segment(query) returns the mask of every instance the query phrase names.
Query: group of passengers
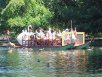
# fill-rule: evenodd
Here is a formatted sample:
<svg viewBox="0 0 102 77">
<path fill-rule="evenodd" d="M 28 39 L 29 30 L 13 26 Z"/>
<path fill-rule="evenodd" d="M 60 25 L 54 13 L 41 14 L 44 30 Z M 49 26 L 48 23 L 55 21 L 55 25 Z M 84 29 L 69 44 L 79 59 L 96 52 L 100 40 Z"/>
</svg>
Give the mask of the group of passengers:
<svg viewBox="0 0 102 77">
<path fill-rule="evenodd" d="M 35 33 L 36 34 L 36 38 L 39 39 L 44 39 L 47 40 L 45 39 L 53 40 L 59 37 L 60 38 L 61 38 L 61 34 L 62 36 L 60 29 L 58 32 L 54 30 L 53 31 L 50 27 L 47 31 L 45 31 L 42 29 L 37 29 Z"/>
<path fill-rule="evenodd" d="M 27 33 L 25 33 L 23 38 L 26 40 L 34 40 L 36 43 L 44 45 L 45 44 L 60 44 L 61 46 L 62 42 L 62 33 L 60 30 L 57 31 L 50 28 L 48 30 L 44 30 L 41 28 L 36 29 L 34 33 L 32 26 L 28 26 L 28 27 L 27 31 L 23 31 L 25 32 Z M 71 29 L 72 32 L 72 33 L 71 37 L 69 34 L 66 38 L 66 39 L 69 43 L 70 40 L 72 43 L 72 39 L 74 43 L 76 39 L 76 36 L 75 31 L 74 33 Z M 67 29 L 62 32 L 68 32 L 69 32 L 69 29 Z M 69 42 L 68 40 L 69 38 Z"/>
<path fill-rule="evenodd" d="M 62 36 L 62 32 L 60 30 L 58 31 L 54 30 L 50 28 L 48 30 L 44 30 L 41 28 L 36 29 L 34 33 L 33 30 L 34 29 L 30 26 L 29 26 L 27 31 L 24 31 L 22 32 L 26 32 L 23 37 L 24 40 L 34 40 L 39 43 L 48 43 L 52 44 L 52 41 L 53 43 L 56 39 L 60 41 L 60 45 L 62 41 L 61 40 Z"/>
</svg>

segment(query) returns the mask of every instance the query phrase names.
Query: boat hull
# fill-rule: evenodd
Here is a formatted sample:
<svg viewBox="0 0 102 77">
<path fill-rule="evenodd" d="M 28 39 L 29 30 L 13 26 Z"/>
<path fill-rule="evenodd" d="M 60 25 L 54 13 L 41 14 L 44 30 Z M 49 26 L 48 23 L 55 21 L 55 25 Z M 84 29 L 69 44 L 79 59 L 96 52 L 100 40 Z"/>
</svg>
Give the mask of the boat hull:
<svg viewBox="0 0 102 77">
<path fill-rule="evenodd" d="M 33 50 L 46 50 L 44 51 L 51 50 L 67 50 L 75 48 L 74 47 L 74 43 L 71 43 L 71 44 L 63 46 L 57 46 L 53 47 L 55 46 L 47 47 L 33 47 Z"/>
<path fill-rule="evenodd" d="M 43 50 L 47 51 L 48 50 L 67 50 L 75 48 L 74 47 L 74 43 L 69 44 L 64 46 L 56 46 L 44 47 L 39 46 L 37 47 L 22 47 L 25 48 L 31 48 L 35 51 L 36 51 L 40 50 L 39 51 Z M 0 46 L 0 50 L 9 50 L 10 47 L 8 46 Z M 14 47 L 17 48 L 23 48 L 20 46 L 18 47 Z"/>
<path fill-rule="evenodd" d="M 82 45 L 76 46 L 73 48 L 78 49 L 85 49 L 89 48 L 89 47 L 91 43 L 91 41 L 88 42 Z"/>
</svg>

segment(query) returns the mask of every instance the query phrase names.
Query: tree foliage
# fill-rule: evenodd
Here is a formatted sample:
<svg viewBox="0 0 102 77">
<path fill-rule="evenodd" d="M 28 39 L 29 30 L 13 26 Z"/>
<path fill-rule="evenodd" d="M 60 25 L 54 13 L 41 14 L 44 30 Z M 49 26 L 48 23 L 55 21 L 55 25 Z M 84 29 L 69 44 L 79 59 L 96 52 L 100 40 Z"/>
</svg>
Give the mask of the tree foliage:
<svg viewBox="0 0 102 77">
<path fill-rule="evenodd" d="M 45 25 L 49 23 L 51 18 L 53 15 L 49 10 L 49 9 L 44 6 L 43 4 L 38 4 L 40 3 L 36 0 L 10 0 L 8 4 L 6 6 L 2 11 L 1 13 L 2 17 L 2 22 L 3 20 L 5 24 L 6 23 L 8 26 L 13 27 L 18 27 L 16 26 L 20 27 L 19 26 L 21 27 L 31 24 L 35 26 L 40 26 Z"/>
<path fill-rule="evenodd" d="M 31 24 L 35 26 L 42 26 L 46 27 L 46 25 L 48 25 L 59 28 L 63 29 L 66 28 L 71 28 L 71 24 L 70 22 L 72 19 L 73 23 L 73 28 L 76 27 L 78 31 L 84 31 L 90 33 L 90 32 L 94 33 L 101 32 L 102 30 L 101 26 L 102 24 L 102 8 L 101 10 L 102 4 L 102 0 L 5 0 L 5 3 L 4 0 L 0 0 L 3 4 L 0 6 L 1 18 L 1 25 L 3 28 L 5 24 L 5 27 L 23 27 L 27 25 Z"/>
<path fill-rule="evenodd" d="M 73 27 L 77 27 L 78 30 L 81 31 L 97 33 L 97 32 L 101 32 L 102 28 L 101 27 L 102 23 L 101 25 L 102 17 L 102 11 L 101 7 L 102 5 L 102 1 L 100 0 L 55 0 L 57 1 L 53 0 L 44 0 L 45 2 L 46 7 L 50 8 L 50 10 L 54 12 L 54 16 L 52 22 L 55 23 L 59 24 L 59 26 L 63 26 L 63 28 L 71 28 L 70 20 L 74 21 L 73 22 Z"/>
</svg>

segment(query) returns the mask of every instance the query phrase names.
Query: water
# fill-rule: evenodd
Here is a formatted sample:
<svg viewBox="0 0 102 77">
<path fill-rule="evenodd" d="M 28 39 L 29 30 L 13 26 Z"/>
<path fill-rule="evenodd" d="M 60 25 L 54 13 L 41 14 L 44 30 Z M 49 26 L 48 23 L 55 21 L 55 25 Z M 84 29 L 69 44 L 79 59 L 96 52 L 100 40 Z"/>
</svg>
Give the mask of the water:
<svg viewBox="0 0 102 77">
<path fill-rule="evenodd" d="M 0 50 L 0 77 L 102 77 L 102 50 L 97 48 L 96 48 L 92 50 L 77 50 L 59 51 L 33 51 L 32 49 L 20 48 L 22 49 L 17 48 L 19 49 Z"/>
</svg>

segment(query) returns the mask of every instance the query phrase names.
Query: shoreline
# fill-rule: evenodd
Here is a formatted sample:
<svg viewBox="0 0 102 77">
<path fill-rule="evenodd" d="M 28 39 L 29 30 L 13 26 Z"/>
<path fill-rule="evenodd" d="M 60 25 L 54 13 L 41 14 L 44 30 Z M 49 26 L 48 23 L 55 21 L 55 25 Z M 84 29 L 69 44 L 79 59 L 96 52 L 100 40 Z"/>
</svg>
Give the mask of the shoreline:
<svg viewBox="0 0 102 77">
<path fill-rule="evenodd" d="M 91 46 L 98 47 L 102 47 L 102 38 L 96 37 L 93 39 L 93 43 L 92 41 Z M 88 38 L 88 40 L 86 37 L 85 42 L 91 41 L 90 40 L 93 38 Z"/>
</svg>

